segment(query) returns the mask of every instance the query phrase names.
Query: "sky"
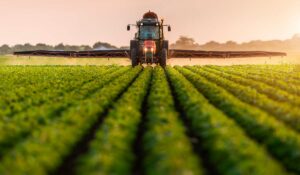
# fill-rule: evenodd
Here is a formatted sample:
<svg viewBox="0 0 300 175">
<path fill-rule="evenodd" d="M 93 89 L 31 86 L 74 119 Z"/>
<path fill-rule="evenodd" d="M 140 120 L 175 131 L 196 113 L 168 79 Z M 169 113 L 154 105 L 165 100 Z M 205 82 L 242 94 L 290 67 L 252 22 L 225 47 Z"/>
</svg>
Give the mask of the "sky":
<svg viewBox="0 0 300 175">
<path fill-rule="evenodd" d="M 300 32 L 300 0 L 183 0 L 109 0 L 105 1 L 101 0 L 0 0 L 0 45 L 5 44 L 11 45 L 29 43 L 33 44 L 40 43 L 45 43 L 53 45 L 60 43 L 77 45 L 82 44 L 87 44 L 91 45 L 97 41 L 108 42 L 117 46 L 124 46 L 129 45 L 129 40 L 133 38 L 135 31 L 131 30 L 129 33 L 126 29 L 126 25 L 130 23 L 133 24 L 142 17 L 145 12 L 149 10 L 156 12 L 160 18 L 164 18 L 166 23 L 172 25 L 172 32 L 168 32 L 166 36 L 171 43 L 176 41 L 181 35 L 194 38 L 196 42 L 202 44 L 209 41 L 225 42 L 229 40 L 240 42 L 255 40 L 287 39 Z"/>
</svg>

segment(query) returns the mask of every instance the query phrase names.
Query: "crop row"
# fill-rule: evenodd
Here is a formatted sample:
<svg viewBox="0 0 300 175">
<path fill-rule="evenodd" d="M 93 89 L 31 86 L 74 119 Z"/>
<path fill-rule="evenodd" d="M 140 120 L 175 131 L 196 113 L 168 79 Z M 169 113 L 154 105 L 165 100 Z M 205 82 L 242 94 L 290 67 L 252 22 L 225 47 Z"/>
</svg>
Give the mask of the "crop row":
<svg viewBox="0 0 300 175">
<path fill-rule="evenodd" d="M 245 72 L 247 72 L 247 74 L 252 74 L 258 76 L 265 76 L 271 79 L 274 79 L 281 80 L 287 83 L 298 85 L 300 85 L 300 74 L 297 73 L 292 70 L 290 70 L 287 72 L 277 72 L 272 69 L 273 65 L 271 68 L 258 67 L 240 66 L 228 66 L 228 67 L 212 66 L 212 65 L 208 67 L 216 68 L 227 69 Z M 283 67 L 279 70 L 284 70 L 284 67 Z"/>
<path fill-rule="evenodd" d="M 99 73 L 103 70 L 109 69 L 109 67 L 97 67 L 93 68 L 89 67 L 46 67 L 27 66 L 25 67 L 1 67 L 1 75 L 0 79 L 2 83 L 1 83 L 0 87 L 2 91 L 0 93 L 1 96 L 9 92 L 16 92 L 17 95 L 19 95 L 18 91 L 25 89 L 29 89 L 33 88 L 33 90 L 38 89 L 36 86 L 38 86 L 41 88 L 47 88 L 44 83 L 48 83 L 52 85 L 56 85 L 52 82 L 62 81 L 64 79 L 72 81 L 75 78 L 72 76 L 77 76 L 81 77 L 82 75 L 86 75 L 90 76 Z M 10 100 L 18 100 L 12 97 L 11 96 Z M 14 87 L 13 89 L 9 87 Z M 15 70 L 13 71 L 9 69 Z M 19 98 L 19 96 L 15 96 Z"/>
<path fill-rule="evenodd" d="M 105 77 L 100 77 L 103 79 L 96 79 L 69 93 L 67 92 L 59 96 L 58 100 L 53 101 L 49 101 L 40 106 L 32 107 L 25 111 L 26 112 L 19 113 L 11 117 L 2 117 L 0 121 L 0 133 L 1 131 L 0 140 L 0 152 L 1 154 L 9 149 L 11 149 L 11 145 L 15 144 L 18 140 L 22 140 L 28 136 L 33 130 L 33 129 L 41 127 L 45 125 L 54 121 L 61 116 L 62 112 L 72 106 L 77 105 L 78 101 L 82 100 L 90 96 L 96 91 L 102 87 L 110 81 L 119 76 L 129 69 L 128 67 L 125 67 Z"/>
<path fill-rule="evenodd" d="M 142 109 L 142 104 L 146 95 L 150 80 L 152 68 L 146 68 L 137 79 L 121 97 L 116 103 L 113 108 L 109 113 L 97 133 L 95 138 L 91 144 L 88 152 L 79 160 L 77 174 L 132 174 L 136 157 L 133 153 L 132 147 L 133 143 L 137 136 L 138 125 L 142 122 L 146 123 L 141 146 L 143 154 L 143 174 L 191 174 L 202 174 L 196 156 L 193 154 L 191 145 L 185 133 L 183 125 L 178 118 L 173 101 L 171 92 L 163 69 L 158 67 L 154 71 L 149 96 L 147 100 L 147 109 Z M 146 110 L 146 116 L 145 121 L 142 121 L 142 110 Z"/>
<path fill-rule="evenodd" d="M 141 70 L 141 67 L 136 67 L 125 74 L 115 79 L 95 93 L 89 98 L 78 102 L 78 105 L 68 109 L 69 110 L 63 112 L 62 116 L 57 120 L 48 124 L 41 128 L 36 130 L 23 142 L 15 146 L 14 150 L 7 152 L 2 158 L 0 166 L 0 174 L 47 174 L 57 168 L 63 161 L 64 157 L 71 153 L 72 149 L 88 131 L 109 105 L 111 105 L 113 101 L 131 83 Z"/>
<path fill-rule="evenodd" d="M 151 78 L 152 68 L 146 68 L 139 76 L 136 80 L 120 98 L 114 105 L 113 109 L 109 113 L 100 128 L 96 133 L 95 139 L 91 142 L 87 155 L 86 153 L 80 160 L 78 164 L 78 174 L 131 174 L 134 162 L 134 154 L 132 148 L 133 143 L 137 135 L 138 126 L 141 121 L 142 115 L 141 110 L 143 101 L 148 89 Z"/>
<path fill-rule="evenodd" d="M 70 76 L 70 74 L 60 75 L 54 76 L 51 72 L 52 78 L 55 77 L 54 80 L 48 80 L 50 81 L 39 83 L 41 82 L 33 83 L 31 86 L 33 87 L 23 87 L 19 89 L 15 89 L 11 91 L 6 89 L 6 93 L 4 97 L 1 97 L 1 102 L 4 107 L 0 112 L 0 116 L 6 116 L 6 117 L 14 115 L 17 113 L 23 112 L 30 108 L 34 106 L 39 106 L 50 101 L 56 101 L 63 95 L 74 90 L 79 89 L 85 84 L 100 78 L 106 74 L 111 73 L 118 68 L 108 68 L 96 71 L 90 75 L 85 71 L 80 74 L 77 74 Z M 77 77 L 75 80 L 73 76 Z"/>
<path fill-rule="evenodd" d="M 260 81 L 265 83 L 271 86 L 274 86 L 286 91 L 294 95 L 300 96 L 300 86 L 298 85 L 289 83 L 283 80 L 277 79 L 273 79 L 265 75 L 263 76 L 259 76 L 247 73 L 247 72 L 240 70 L 224 69 L 222 69 L 228 73 L 235 75 L 237 75 L 250 79 L 257 81 Z M 286 74 L 285 76 L 287 76 Z"/>
<path fill-rule="evenodd" d="M 208 159 L 212 166 L 216 168 L 217 173 L 222 174 L 266 174 L 267 172 L 270 174 L 286 174 L 282 167 L 274 160 L 270 157 L 264 149 L 247 137 L 238 125 L 226 116 L 219 110 L 210 104 L 205 97 L 200 94 L 195 87 L 173 68 L 168 67 L 167 71 L 173 86 L 177 98 L 191 124 L 191 129 L 194 134 L 200 138 L 203 148 L 208 154 Z M 176 67 L 191 80 L 185 70 Z M 211 91 L 216 94 L 212 89 Z M 203 91 L 199 89 L 201 93 Z M 194 81 L 198 82 L 199 80 Z"/>
<path fill-rule="evenodd" d="M 271 114 L 278 119 L 284 122 L 288 125 L 294 128 L 295 130 L 300 131 L 300 108 L 294 107 L 282 102 L 272 100 L 265 95 L 258 92 L 255 89 L 251 88 L 221 77 L 212 73 L 200 69 L 195 67 L 189 67 L 187 68 L 206 78 L 210 81 L 215 83 L 228 91 L 234 95 L 241 100 L 245 102 L 258 107 L 266 111 Z"/>
<path fill-rule="evenodd" d="M 277 70 L 275 66 L 270 66 L 265 68 L 263 67 L 259 68 L 261 67 L 256 68 L 252 66 L 248 68 L 248 66 L 237 66 L 223 67 L 223 68 L 235 70 L 240 71 L 246 71 L 247 73 L 256 75 L 261 76 L 265 76 L 272 79 L 278 79 L 288 83 L 299 85 L 300 81 L 300 72 L 299 65 L 297 68 L 296 66 L 287 68 L 281 65 L 277 68 Z M 212 66 L 215 67 L 217 66 Z"/>
<path fill-rule="evenodd" d="M 202 67 L 201 69 L 212 73 L 235 82 L 242 85 L 249 86 L 255 89 L 260 93 L 262 93 L 268 96 L 268 97 L 280 102 L 284 102 L 288 105 L 292 105 L 300 107 L 300 99 L 297 95 L 293 95 L 273 86 L 271 86 L 262 82 L 257 81 L 250 79 L 244 78 L 244 77 L 231 74 L 225 72 L 221 69 L 214 69 L 207 67 Z"/>
<path fill-rule="evenodd" d="M 242 69 L 257 72 L 263 72 L 269 74 L 280 74 L 290 78 L 294 78 L 299 79 L 300 72 L 299 69 L 299 65 L 295 64 L 289 64 L 271 65 L 265 64 L 263 65 L 239 65 L 229 66 L 229 68 L 231 68 L 236 69 L 234 68 Z"/>
<path fill-rule="evenodd" d="M 145 132 L 143 138 L 143 153 L 144 155 L 143 168 L 148 175 L 167 174 L 192 174 L 194 175 L 203 174 L 203 170 L 197 157 L 193 151 L 191 142 L 186 134 L 185 128 L 176 111 L 171 90 L 167 81 L 167 78 L 163 69 L 157 66 L 154 70 L 150 93 L 147 102 L 147 112 L 145 120 Z"/>
<path fill-rule="evenodd" d="M 25 74 L 25 77 L 30 81 L 34 80 L 37 82 L 17 88 L 13 85 L 10 86 L 14 88 L 6 87 L 2 94 L 0 95 L 1 101 L 0 106 L 4 106 L 0 112 L 0 116 L 10 116 L 23 111 L 30 107 L 34 106 L 39 105 L 45 102 L 50 98 L 59 97 L 61 93 L 64 93 L 80 87 L 83 84 L 92 80 L 100 75 L 105 74 L 110 68 L 101 67 L 93 71 L 89 69 L 67 69 L 63 71 L 61 70 L 52 70 L 56 73 L 50 73 L 48 69 L 39 72 L 41 73 L 36 76 L 44 77 L 41 79 L 37 77 Z M 16 82 L 8 78 L 6 78 L 11 82 Z M 80 78 L 86 76 L 88 78 Z M 78 77 L 75 80 L 74 77 Z"/>
<path fill-rule="evenodd" d="M 273 117 L 255 107 L 243 102 L 228 91 L 207 79 L 203 76 L 199 74 L 194 73 L 188 69 L 182 68 L 177 67 L 178 70 L 189 80 L 195 85 L 199 91 L 203 93 L 208 100 L 214 105 L 220 109 L 226 114 L 233 119 L 244 129 L 247 134 L 258 142 L 265 146 L 269 152 L 281 162 L 285 165 L 286 168 L 295 172 L 300 173 L 300 168 L 298 162 L 300 162 L 300 136 L 294 131 L 287 127 L 281 122 L 277 120 Z M 237 136 L 231 136 L 235 138 Z"/>
</svg>

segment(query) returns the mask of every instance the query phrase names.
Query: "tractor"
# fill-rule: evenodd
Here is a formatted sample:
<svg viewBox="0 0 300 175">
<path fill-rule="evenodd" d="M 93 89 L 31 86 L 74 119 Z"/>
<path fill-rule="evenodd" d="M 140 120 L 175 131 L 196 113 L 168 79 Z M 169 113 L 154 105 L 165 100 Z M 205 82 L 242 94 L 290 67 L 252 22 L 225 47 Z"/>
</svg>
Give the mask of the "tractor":
<svg viewBox="0 0 300 175">
<path fill-rule="evenodd" d="M 164 19 L 159 20 L 157 15 L 153 12 L 149 11 L 142 16 L 144 17 L 135 24 L 130 24 L 126 27 L 129 32 L 131 26 L 135 26 L 138 30 L 133 40 L 130 41 L 130 53 L 129 51 L 132 67 L 136 66 L 140 64 L 158 64 L 165 68 L 166 62 L 169 56 L 169 44 L 168 40 L 165 40 L 164 35 L 164 27 L 168 27 L 168 31 L 171 31 L 171 25 L 164 25 Z"/>
</svg>

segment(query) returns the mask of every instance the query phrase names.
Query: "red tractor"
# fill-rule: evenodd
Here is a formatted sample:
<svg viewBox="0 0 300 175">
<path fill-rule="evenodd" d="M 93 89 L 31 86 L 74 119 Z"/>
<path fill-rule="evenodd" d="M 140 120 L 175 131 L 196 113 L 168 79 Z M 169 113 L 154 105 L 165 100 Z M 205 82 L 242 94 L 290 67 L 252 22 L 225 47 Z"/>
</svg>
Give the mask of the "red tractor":
<svg viewBox="0 0 300 175">
<path fill-rule="evenodd" d="M 164 40 L 164 27 L 167 26 L 169 31 L 171 31 L 171 26 L 163 24 L 163 20 L 159 21 L 158 16 L 154 12 L 150 12 L 145 13 L 142 19 L 138 21 L 136 25 L 128 25 L 127 28 L 128 32 L 130 30 L 130 26 L 137 26 L 138 31 L 135 35 L 135 39 L 130 41 L 130 58 L 133 66 L 144 63 L 151 64 L 156 63 L 154 64 L 159 64 L 164 67 L 166 64 L 167 59 L 169 55 L 169 44 L 168 40 Z"/>
</svg>

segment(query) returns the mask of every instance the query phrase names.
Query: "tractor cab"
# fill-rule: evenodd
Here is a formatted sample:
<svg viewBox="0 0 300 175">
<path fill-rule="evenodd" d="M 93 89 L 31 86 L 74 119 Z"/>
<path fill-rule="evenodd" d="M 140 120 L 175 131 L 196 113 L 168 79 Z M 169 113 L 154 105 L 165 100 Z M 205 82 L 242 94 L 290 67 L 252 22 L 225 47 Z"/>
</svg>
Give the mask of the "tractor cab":
<svg viewBox="0 0 300 175">
<path fill-rule="evenodd" d="M 139 31 L 139 38 L 142 40 L 159 40 L 160 37 L 159 26 L 142 25 L 141 24 Z"/>
<path fill-rule="evenodd" d="M 158 20 L 157 16 L 153 15 L 151 16 L 145 14 L 142 20 L 141 20 L 137 22 L 139 38 L 141 40 L 158 40 L 163 36 L 160 36 L 160 33 L 163 33 L 159 30 L 161 30 L 161 25 L 159 21 Z"/>
<path fill-rule="evenodd" d="M 132 62 L 132 66 L 136 66 L 136 65 L 145 63 L 150 64 L 154 63 L 164 66 L 166 65 L 166 60 L 168 56 L 168 41 L 164 40 L 164 33 L 163 29 L 165 25 L 163 24 L 163 20 L 159 21 L 157 16 L 154 12 L 150 12 L 145 13 L 142 19 L 136 23 L 137 32 L 135 36 L 134 40 L 131 40 L 130 47 L 130 57 Z M 130 25 L 128 25 L 126 30 L 130 30 Z M 168 26 L 168 30 L 171 30 L 170 26 Z"/>
</svg>

